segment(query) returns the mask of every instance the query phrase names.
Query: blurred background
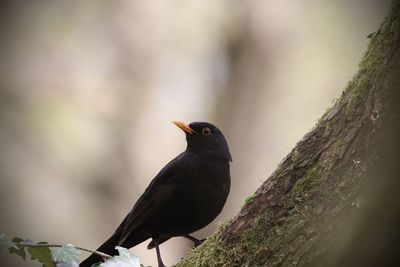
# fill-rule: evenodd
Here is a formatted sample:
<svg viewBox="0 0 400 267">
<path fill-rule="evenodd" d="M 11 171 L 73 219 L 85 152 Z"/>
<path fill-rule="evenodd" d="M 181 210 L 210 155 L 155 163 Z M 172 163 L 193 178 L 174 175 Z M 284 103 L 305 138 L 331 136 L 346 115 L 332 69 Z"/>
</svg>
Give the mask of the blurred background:
<svg viewBox="0 0 400 267">
<path fill-rule="evenodd" d="M 0 16 L 1 43 L 0 80 L 0 204 L 1 211 L 0 232 L 33 240 L 75 245 L 94 249 L 112 233 L 159 170 L 170 160 L 185 149 L 185 135 L 172 124 L 172 120 L 193 121 L 208 121 L 217 125 L 226 136 L 233 156 L 231 193 L 223 212 L 213 224 L 193 235 L 204 238 L 215 230 L 217 222 L 223 222 L 238 212 L 246 197 L 252 194 L 340 94 L 357 69 L 357 65 L 368 44 L 367 36 L 376 30 L 389 8 L 388 0 L 292 1 L 273 0 L 255 1 L 216 0 L 122 1 L 88 0 L 84 1 L 3 1 Z M 161 246 L 164 263 L 172 266 L 192 244 L 182 238 L 174 238 Z M 148 251 L 144 244 L 131 249 L 144 265 L 156 265 L 155 251 Z M 11 266 L 40 266 L 3 253 L 0 257 Z"/>
</svg>

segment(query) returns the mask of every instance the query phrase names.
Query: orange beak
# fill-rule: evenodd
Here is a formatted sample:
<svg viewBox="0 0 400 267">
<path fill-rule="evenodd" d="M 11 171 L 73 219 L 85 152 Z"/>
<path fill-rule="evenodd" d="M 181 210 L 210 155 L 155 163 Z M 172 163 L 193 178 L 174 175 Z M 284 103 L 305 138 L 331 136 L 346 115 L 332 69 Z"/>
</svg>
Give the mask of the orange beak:
<svg viewBox="0 0 400 267">
<path fill-rule="evenodd" d="M 185 132 L 190 133 L 188 134 L 192 134 L 196 132 L 186 124 L 182 122 L 177 121 L 173 121 L 174 124 L 178 127 Z"/>
</svg>

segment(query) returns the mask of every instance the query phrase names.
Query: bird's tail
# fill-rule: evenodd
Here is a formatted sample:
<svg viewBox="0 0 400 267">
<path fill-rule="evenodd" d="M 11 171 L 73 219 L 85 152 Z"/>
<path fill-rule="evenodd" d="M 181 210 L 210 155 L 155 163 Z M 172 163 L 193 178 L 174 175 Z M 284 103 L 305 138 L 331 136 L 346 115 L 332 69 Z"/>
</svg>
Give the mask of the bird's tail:
<svg viewBox="0 0 400 267">
<path fill-rule="evenodd" d="M 136 231 L 130 235 L 120 245 L 120 240 L 123 229 L 119 227 L 115 233 L 96 250 L 107 254 L 113 256 L 118 254 L 118 251 L 114 248 L 119 245 L 128 249 L 142 242 L 151 237 L 147 232 L 140 231 Z M 93 254 L 79 264 L 80 267 L 91 267 L 95 263 L 101 262 L 103 259 L 99 255 Z"/>
<path fill-rule="evenodd" d="M 116 232 L 111 236 L 111 237 L 100 246 L 97 250 L 98 251 L 105 253 L 112 256 L 113 256 L 119 253 L 118 252 L 115 248 L 115 247 L 118 243 L 120 237 L 120 233 Z M 92 264 L 97 263 L 102 261 L 102 259 L 99 255 L 93 254 L 80 263 L 79 267 L 90 267 Z"/>
</svg>

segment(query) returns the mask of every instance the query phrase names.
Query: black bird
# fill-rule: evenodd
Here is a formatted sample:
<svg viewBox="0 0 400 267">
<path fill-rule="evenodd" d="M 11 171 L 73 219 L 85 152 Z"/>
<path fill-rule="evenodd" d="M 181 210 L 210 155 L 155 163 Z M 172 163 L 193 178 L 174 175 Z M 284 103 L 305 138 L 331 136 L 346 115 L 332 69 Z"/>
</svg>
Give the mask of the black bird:
<svg viewBox="0 0 400 267">
<path fill-rule="evenodd" d="M 207 122 L 193 122 L 188 125 L 180 122 L 173 123 L 185 132 L 187 143 L 187 149 L 171 161 L 156 175 L 142 195 L 111 237 L 97 249 L 100 251 L 112 255 L 116 254 L 115 246 L 117 245 L 128 248 L 135 246 L 152 237 L 147 249 L 156 248 L 158 267 L 165 267 L 160 256 L 159 245 L 172 237 L 182 236 L 191 240 L 197 245 L 201 242 L 188 234 L 203 228 L 216 218 L 224 206 L 230 190 L 230 161 L 232 160 L 226 139 L 217 127 Z M 87 267 L 102 260 L 99 256 L 93 254 L 80 264 L 81 267 Z"/>
</svg>

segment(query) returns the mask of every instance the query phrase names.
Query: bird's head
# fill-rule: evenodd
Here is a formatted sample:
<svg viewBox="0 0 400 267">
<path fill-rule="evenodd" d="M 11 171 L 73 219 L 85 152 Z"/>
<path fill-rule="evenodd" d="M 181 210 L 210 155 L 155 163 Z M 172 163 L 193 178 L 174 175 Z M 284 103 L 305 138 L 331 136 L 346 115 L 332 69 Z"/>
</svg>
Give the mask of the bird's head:
<svg viewBox="0 0 400 267">
<path fill-rule="evenodd" d="M 232 159 L 227 142 L 224 136 L 220 130 L 215 126 L 210 123 L 204 122 L 193 122 L 188 125 L 182 122 L 174 121 L 173 123 L 181 129 L 183 130 L 186 136 L 187 144 L 187 150 L 197 152 L 205 152 L 228 161 L 232 161 Z"/>
</svg>

